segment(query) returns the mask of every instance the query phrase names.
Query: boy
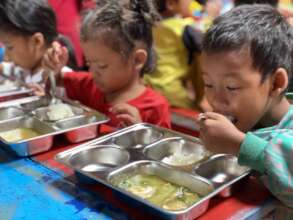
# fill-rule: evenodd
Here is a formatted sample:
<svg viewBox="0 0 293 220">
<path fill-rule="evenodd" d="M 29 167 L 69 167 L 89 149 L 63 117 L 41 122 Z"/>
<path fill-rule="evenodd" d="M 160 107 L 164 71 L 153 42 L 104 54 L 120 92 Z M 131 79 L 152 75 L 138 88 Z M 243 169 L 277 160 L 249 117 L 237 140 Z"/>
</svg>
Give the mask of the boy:
<svg viewBox="0 0 293 220">
<path fill-rule="evenodd" d="M 202 60 L 202 69 L 207 98 L 214 112 L 208 112 L 199 117 L 201 137 L 206 147 L 215 152 L 220 148 L 225 148 L 227 153 L 238 155 L 239 163 L 250 167 L 260 172 L 265 184 L 269 189 L 285 206 L 282 207 L 283 212 L 276 212 L 275 219 L 292 219 L 293 197 L 293 165 L 292 161 L 293 143 L 293 108 L 285 96 L 292 70 L 292 46 L 293 34 L 291 28 L 283 17 L 273 7 L 266 5 L 243 5 L 235 8 L 229 12 L 217 18 L 204 37 Z"/>
</svg>

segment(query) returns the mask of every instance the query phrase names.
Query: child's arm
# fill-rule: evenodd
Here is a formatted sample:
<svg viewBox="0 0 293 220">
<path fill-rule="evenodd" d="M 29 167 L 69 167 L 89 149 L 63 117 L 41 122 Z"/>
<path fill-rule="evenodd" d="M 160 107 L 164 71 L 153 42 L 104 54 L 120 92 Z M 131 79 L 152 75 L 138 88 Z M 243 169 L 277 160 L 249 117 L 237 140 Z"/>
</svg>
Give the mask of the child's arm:
<svg viewBox="0 0 293 220">
<path fill-rule="evenodd" d="M 282 129 L 271 134 L 272 140 L 267 141 L 257 136 L 252 133 L 248 132 L 241 146 L 239 154 L 239 164 L 249 166 L 264 175 L 263 179 L 266 185 L 273 194 L 288 207 L 293 208 L 293 130 L 287 129 Z"/>
<path fill-rule="evenodd" d="M 282 129 L 276 130 L 271 133 L 271 138 L 269 141 L 259 137 L 249 131 L 246 135 L 238 130 L 225 116 L 215 113 L 205 113 L 203 118 L 199 118 L 198 120 L 200 127 L 201 139 L 206 147 L 213 152 L 219 153 L 238 154 L 238 160 L 241 165 L 249 166 L 253 169 L 258 171 L 262 174 L 266 184 L 270 191 L 281 201 L 288 207 L 293 207 L 293 129 Z"/>
</svg>

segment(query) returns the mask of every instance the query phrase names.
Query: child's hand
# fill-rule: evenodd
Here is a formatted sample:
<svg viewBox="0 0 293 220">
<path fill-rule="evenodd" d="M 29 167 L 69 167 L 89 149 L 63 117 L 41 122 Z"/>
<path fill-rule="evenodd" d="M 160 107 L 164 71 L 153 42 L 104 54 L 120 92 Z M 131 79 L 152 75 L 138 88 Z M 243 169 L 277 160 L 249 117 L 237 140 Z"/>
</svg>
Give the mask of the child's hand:
<svg viewBox="0 0 293 220">
<path fill-rule="evenodd" d="M 197 120 L 199 124 L 200 128 L 200 133 L 201 139 L 209 151 L 216 153 L 227 153 L 237 155 L 239 151 L 241 143 L 244 140 L 245 134 L 237 129 L 231 121 L 225 116 L 217 113 L 211 112 L 206 112 L 208 113 L 201 114 Z"/>
<path fill-rule="evenodd" d="M 28 87 L 32 89 L 34 94 L 34 95 L 39 96 L 44 96 L 45 94 L 45 90 L 41 85 L 37 84 L 29 84 Z"/>
<path fill-rule="evenodd" d="M 60 74 L 62 69 L 67 63 L 69 58 L 67 48 L 62 46 L 57 42 L 53 42 L 51 48 L 48 49 L 43 58 L 42 62 L 43 68 L 48 69 L 46 70 L 52 71 L 56 74 Z"/>
<path fill-rule="evenodd" d="M 112 113 L 116 115 L 117 119 L 121 121 L 122 128 L 123 127 L 124 127 L 138 123 L 142 122 L 142 120 L 140 114 L 140 113 L 137 108 L 131 105 L 124 103 L 120 104 L 117 104 L 113 106 L 110 110 Z"/>
</svg>

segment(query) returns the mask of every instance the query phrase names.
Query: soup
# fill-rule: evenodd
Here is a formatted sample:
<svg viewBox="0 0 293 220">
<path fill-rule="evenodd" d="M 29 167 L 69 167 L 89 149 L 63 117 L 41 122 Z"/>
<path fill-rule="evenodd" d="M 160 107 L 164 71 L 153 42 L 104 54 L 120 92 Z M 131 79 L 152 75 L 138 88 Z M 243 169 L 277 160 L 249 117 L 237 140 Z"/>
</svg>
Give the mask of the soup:
<svg viewBox="0 0 293 220">
<path fill-rule="evenodd" d="M 42 135 L 41 134 L 30 128 L 16 128 L 18 129 L 9 130 L 4 132 L 0 132 L 0 137 L 6 141 L 9 142 L 17 142 L 23 140 L 29 139 L 38 136 Z"/>
<path fill-rule="evenodd" d="M 138 174 L 119 181 L 117 185 L 118 187 L 130 192 L 160 207 L 165 209 L 174 211 L 181 210 L 185 209 L 189 207 L 199 200 L 199 196 L 195 193 L 185 187 L 170 183 L 154 175 Z"/>
</svg>

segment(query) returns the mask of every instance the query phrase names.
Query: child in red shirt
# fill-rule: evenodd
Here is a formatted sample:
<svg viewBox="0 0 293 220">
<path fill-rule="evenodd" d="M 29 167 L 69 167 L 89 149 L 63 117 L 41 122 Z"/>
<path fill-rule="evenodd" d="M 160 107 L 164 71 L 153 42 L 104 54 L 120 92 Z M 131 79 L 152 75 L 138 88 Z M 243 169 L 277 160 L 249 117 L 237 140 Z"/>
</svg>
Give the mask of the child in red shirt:
<svg viewBox="0 0 293 220">
<path fill-rule="evenodd" d="M 107 1 L 100 7 L 91 11 L 84 17 L 81 29 L 81 44 L 91 73 L 81 73 L 77 74 L 73 73 L 60 74 L 60 69 L 66 62 L 68 56 L 64 47 L 62 47 L 57 43 L 53 43 L 52 48 L 48 50 L 44 60 L 44 65 L 55 72 L 58 83 L 64 85 L 69 98 L 78 100 L 84 104 L 96 109 L 104 113 L 111 118 L 110 125 L 117 127 L 121 126 L 127 126 L 135 123 L 146 122 L 169 128 L 170 122 L 169 105 L 165 98 L 144 85 L 141 78 L 144 72 L 150 72 L 154 65 L 154 60 L 152 48 L 152 25 L 158 18 L 152 1 L 144 0 L 143 4 L 136 1 L 127 0 L 129 1 Z"/>
</svg>

